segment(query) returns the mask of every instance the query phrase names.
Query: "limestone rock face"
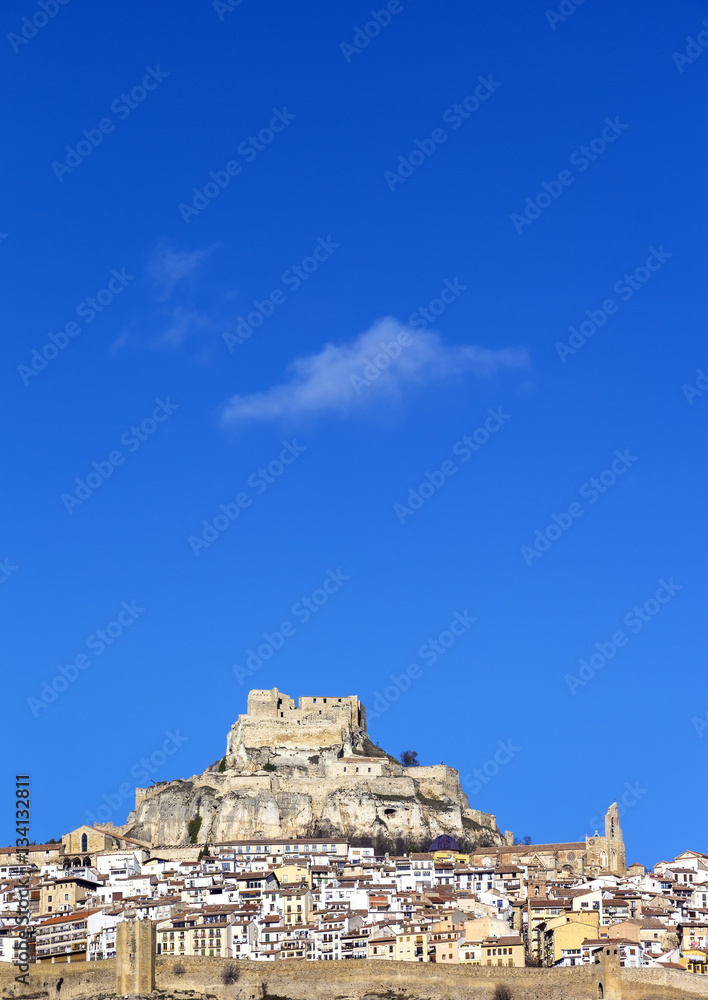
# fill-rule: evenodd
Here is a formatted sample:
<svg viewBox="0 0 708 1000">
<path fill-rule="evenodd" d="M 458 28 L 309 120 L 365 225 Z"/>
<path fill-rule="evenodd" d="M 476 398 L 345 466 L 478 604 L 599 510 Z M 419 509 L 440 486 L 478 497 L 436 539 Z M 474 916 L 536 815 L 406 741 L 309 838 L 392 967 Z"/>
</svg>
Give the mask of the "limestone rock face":
<svg viewBox="0 0 708 1000">
<path fill-rule="evenodd" d="M 228 734 L 226 757 L 190 779 L 159 783 L 147 789 L 136 789 L 136 806 L 121 832 L 157 846 L 181 846 L 190 842 L 188 823 L 202 817 L 195 843 L 215 843 L 239 839 L 343 835 L 349 837 L 401 837 L 423 849 L 439 833 L 477 841 L 483 835 L 491 845 L 504 842 L 494 816 L 471 808 L 454 769 L 444 765 L 405 767 L 371 742 L 366 731 L 366 711 L 357 697 L 300 697 L 299 703 L 275 689 L 249 693 L 247 714 L 240 716 Z"/>
</svg>

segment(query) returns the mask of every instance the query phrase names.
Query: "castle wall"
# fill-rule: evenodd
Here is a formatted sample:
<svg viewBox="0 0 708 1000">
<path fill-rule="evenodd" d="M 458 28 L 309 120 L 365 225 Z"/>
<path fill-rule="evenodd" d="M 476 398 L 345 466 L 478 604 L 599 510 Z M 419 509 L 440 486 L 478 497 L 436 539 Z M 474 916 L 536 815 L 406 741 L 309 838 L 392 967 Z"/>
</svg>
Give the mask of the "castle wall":
<svg viewBox="0 0 708 1000">
<path fill-rule="evenodd" d="M 239 716 L 229 735 L 226 754 L 232 754 L 236 746 L 241 745 L 248 749 L 263 749 L 290 745 L 315 750 L 340 744 L 358 728 L 366 715 L 357 696 L 301 696 L 298 702 L 274 688 L 270 690 L 253 690 L 248 694 L 247 714 Z"/>
<path fill-rule="evenodd" d="M 305 721 L 298 717 L 285 719 L 251 719 L 246 716 L 240 716 L 236 725 L 230 732 L 227 747 L 227 754 L 232 753 L 239 742 L 247 749 L 259 749 L 283 747 L 303 748 L 318 751 L 323 747 L 329 747 L 341 744 L 343 727 L 341 718 L 327 718 Z"/>
<path fill-rule="evenodd" d="M 500 983 L 508 985 L 515 1000 L 587 1000 L 596 995 L 596 973 L 591 966 L 555 969 L 474 967 L 454 964 L 447 968 L 441 965 L 370 960 L 358 962 L 237 962 L 238 980 L 227 987 L 221 981 L 222 970 L 231 963 L 223 958 L 183 958 L 184 976 L 174 975 L 175 959 L 156 958 L 156 985 L 159 992 L 189 992 L 234 1000 L 244 1000 L 269 994 L 296 1000 L 331 1000 L 343 996 L 357 1000 L 373 995 L 396 995 L 401 998 L 423 997 L 427 1000 L 450 1000 L 450 996 L 473 1000 L 492 1000 L 495 986 Z M 116 995 L 116 959 L 97 962 L 31 966 L 28 987 L 14 981 L 17 969 L 9 963 L 0 963 L 0 992 L 6 997 L 46 996 L 63 1000 L 88 1000 L 99 995 Z M 708 977 L 670 969 L 621 969 L 622 1000 L 708 1000 Z"/>
<path fill-rule="evenodd" d="M 420 766 L 410 769 L 411 776 L 418 782 L 422 794 L 431 798 L 436 798 L 442 795 L 457 797 L 457 790 L 459 783 L 459 776 L 458 771 L 446 765 L 441 765 Z"/>
<path fill-rule="evenodd" d="M 360 715 L 361 704 L 357 696 L 300 696 L 298 702 L 274 688 L 270 690 L 253 690 L 249 692 L 247 703 L 247 718 L 252 719 L 282 719 L 316 721 L 319 716 L 325 716 L 331 720 L 344 717 L 347 727 L 354 728 L 361 724 Z"/>
</svg>

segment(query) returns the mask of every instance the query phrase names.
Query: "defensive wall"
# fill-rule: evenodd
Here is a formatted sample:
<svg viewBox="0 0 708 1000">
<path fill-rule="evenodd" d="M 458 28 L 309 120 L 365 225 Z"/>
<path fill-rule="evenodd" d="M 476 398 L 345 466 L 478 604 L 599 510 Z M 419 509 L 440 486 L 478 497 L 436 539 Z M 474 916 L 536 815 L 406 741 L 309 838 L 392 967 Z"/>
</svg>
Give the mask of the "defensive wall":
<svg viewBox="0 0 708 1000">
<path fill-rule="evenodd" d="M 208 995 L 226 1000 L 261 1000 L 270 996 L 298 1000 L 358 1000 L 389 997 L 414 1000 L 492 1000 L 495 985 L 503 983 L 509 986 L 513 1000 L 594 1000 L 597 996 L 597 968 L 589 966 L 555 969 L 522 969 L 423 964 L 372 960 L 358 961 L 314 962 L 294 961 L 260 962 L 207 958 L 181 958 L 182 975 L 175 975 L 176 959 L 159 957 L 156 962 L 156 993 L 152 995 L 168 997 L 193 991 L 198 996 Z M 17 969 L 8 963 L 0 963 L 0 996 L 17 1000 L 91 1000 L 116 995 L 116 960 L 97 962 L 30 966 L 29 986 L 14 981 Z M 663 969 L 622 969 L 620 1000 L 698 1000 L 708 997 L 708 976 Z M 236 966 L 238 979 L 227 986 L 222 981 L 222 972 L 228 965 Z"/>
<path fill-rule="evenodd" d="M 357 696 L 300 696 L 298 702 L 274 688 L 270 690 L 251 690 L 248 695 L 247 704 L 247 715 L 240 718 L 288 720 L 292 723 L 316 723 L 323 719 L 343 719 L 347 728 L 366 728 L 364 707 Z"/>
<path fill-rule="evenodd" d="M 366 730 L 366 712 L 357 696 L 301 696 L 298 702 L 274 688 L 270 690 L 253 690 L 248 693 L 247 713 L 240 715 L 229 733 L 227 744 L 227 759 L 242 747 L 256 749 L 291 745 L 315 751 L 340 744 L 357 730 Z"/>
</svg>

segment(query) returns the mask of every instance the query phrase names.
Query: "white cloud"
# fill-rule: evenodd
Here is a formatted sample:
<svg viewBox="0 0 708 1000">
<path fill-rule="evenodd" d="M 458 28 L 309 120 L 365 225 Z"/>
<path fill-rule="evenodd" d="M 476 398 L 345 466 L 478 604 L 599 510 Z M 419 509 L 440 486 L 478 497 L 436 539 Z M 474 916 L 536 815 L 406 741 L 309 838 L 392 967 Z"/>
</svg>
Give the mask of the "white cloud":
<svg viewBox="0 0 708 1000">
<path fill-rule="evenodd" d="M 151 338 L 151 346 L 155 348 L 178 348 L 192 336 L 204 331 L 213 329 L 214 323 L 210 314 L 202 309 L 196 299 L 193 279 L 216 245 L 197 249 L 193 251 L 173 250 L 162 239 L 155 248 L 148 262 L 146 270 L 158 304 L 152 318 L 157 331 Z"/>
<path fill-rule="evenodd" d="M 212 328 L 213 324 L 207 315 L 192 307 L 175 304 L 164 310 L 162 323 L 163 329 L 153 342 L 155 347 L 179 347 L 191 336 L 201 330 Z"/>
<path fill-rule="evenodd" d="M 520 368 L 530 363 L 525 349 L 509 348 L 495 350 L 473 345 L 445 346 L 438 333 L 426 331 L 422 332 L 406 327 L 393 318 L 383 318 L 351 342 L 338 346 L 328 343 L 319 353 L 296 359 L 287 368 L 288 380 L 261 393 L 232 397 L 224 407 L 223 422 L 231 424 L 253 420 L 264 421 L 296 417 L 328 411 L 346 412 L 382 396 L 397 398 L 408 384 L 419 385 L 470 372 L 483 378 L 505 368 Z"/>
<path fill-rule="evenodd" d="M 212 248 L 202 248 L 191 252 L 183 251 L 175 251 L 169 248 L 162 240 L 153 252 L 147 266 L 147 272 L 152 282 L 159 300 L 164 301 L 170 298 L 177 285 L 194 274 L 199 267 L 208 257 Z"/>
</svg>

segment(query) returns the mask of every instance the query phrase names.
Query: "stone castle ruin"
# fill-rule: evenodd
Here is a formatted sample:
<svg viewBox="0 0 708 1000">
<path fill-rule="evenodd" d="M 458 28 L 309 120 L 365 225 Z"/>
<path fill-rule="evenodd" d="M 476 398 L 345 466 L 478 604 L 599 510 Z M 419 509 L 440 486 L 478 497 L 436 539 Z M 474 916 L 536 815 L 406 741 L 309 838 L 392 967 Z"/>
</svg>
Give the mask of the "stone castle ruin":
<svg viewBox="0 0 708 1000">
<path fill-rule="evenodd" d="M 500 844 L 505 841 L 494 816 L 471 808 L 454 769 L 445 765 L 405 767 L 371 741 L 366 730 L 366 709 L 357 696 L 305 696 L 295 699 L 275 689 L 249 692 L 246 713 L 239 716 L 228 734 L 225 757 L 191 779 L 159 783 L 136 791 L 136 806 L 122 830 L 125 834 L 163 846 L 188 844 L 189 823 L 199 818 L 198 844 L 254 837 L 330 836 L 399 838 L 424 848 L 438 834 L 447 833 L 459 840 Z"/>
<path fill-rule="evenodd" d="M 366 741 L 366 710 L 357 696 L 330 697 L 300 697 L 299 702 L 275 689 L 269 690 L 252 690 L 248 695 L 246 715 L 240 715 L 229 734 L 227 742 L 227 762 L 236 766 L 248 756 L 248 750 L 265 749 L 304 749 L 317 750 L 341 744 L 341 751 L 352 753 L 355 742 L 362 750 Z"/>
<path fill-rule="evenodd" d="M 371 741 L 366 729 L 366 709 L 357 696 L 304 696 L 296 700 L 276 689 L 250 691 L 245 714 L 240 714 L 229 732 L 224 757 L 193 778 L 160 783 L 136 791 L 136 805 L 121 833 L 160 847 L 209 844 L 252 838 L 348 837 L 396 841 L 425 850 L 434 838 L 446 834 L 460 843 L 473 846 L 473 863 L 485 865 L 528 864 L 538 871 L 570 875 L 611 873 L 624 876 L 627 862 L 616 803 L 606 813 L 604 835 L 597 833 L 580 842 L 516 846 L 511 832 L 501 833 L 494 816 L 472 808 L 460 785 L 458 771 L 446 765 L 406 767 Z M 545 895 L 542 878 L 537 886 L 538 894 Z"/>
</svg>

